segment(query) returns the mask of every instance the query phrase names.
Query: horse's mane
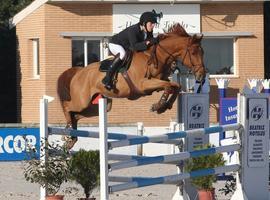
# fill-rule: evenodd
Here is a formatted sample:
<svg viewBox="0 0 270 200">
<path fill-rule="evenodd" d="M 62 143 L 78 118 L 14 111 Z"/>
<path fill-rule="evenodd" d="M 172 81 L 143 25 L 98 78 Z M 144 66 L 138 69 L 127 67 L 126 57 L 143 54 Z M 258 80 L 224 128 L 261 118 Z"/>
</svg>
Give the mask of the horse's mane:
<svg viewBox="0 0 270 200">
<path fill-rule="evenodd" d="M 159 34 L 158 37 L 161 41 L 162 40 L 170 36 L 175 35 L 183 37 L 190 37 L 190 36 L 183 27 L 183 25 L 182 27 L 179 23 L 175 23 L 177 24 L 174 24 L 171 26 L 166 30 L 165 29 L 163 34 Z"/>
</svg>

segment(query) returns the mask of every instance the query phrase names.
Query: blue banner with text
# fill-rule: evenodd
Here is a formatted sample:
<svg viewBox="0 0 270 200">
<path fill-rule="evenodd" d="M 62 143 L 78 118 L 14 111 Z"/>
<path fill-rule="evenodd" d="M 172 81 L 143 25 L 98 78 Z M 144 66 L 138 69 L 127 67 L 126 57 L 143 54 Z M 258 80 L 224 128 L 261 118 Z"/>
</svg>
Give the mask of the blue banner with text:
<svg viewBox="0 0 270 200">
<path fill-rule="evenodd" d="M 32 158 L 34 156 L 39 159 L 40 137 L 39 128 L 0 128 L 0 161 L 15 161 L 28 160 Z"/>
</svg>

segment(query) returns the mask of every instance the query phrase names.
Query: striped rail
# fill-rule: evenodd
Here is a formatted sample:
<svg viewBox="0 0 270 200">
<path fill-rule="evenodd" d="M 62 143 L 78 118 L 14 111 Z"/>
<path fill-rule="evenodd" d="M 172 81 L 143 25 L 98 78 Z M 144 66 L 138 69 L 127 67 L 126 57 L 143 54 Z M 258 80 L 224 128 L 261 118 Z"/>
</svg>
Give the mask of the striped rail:
<svg viewBox="0 0 270 200">
<path fill-rule="evenodd" d="M 109 148 L 112 149 L 112 148 L 128 146 L 141 144 L 150 143 L 160 143 L 165 142 L 169 140 L 179 139 L 181 138 L 185 138 L 192 134 L 194 136 L 204 134 L 210 134 L 228 131 L 237 130 L 241 130 L 242 126 L 238 123 L 234 123 L 236 124 L 232 124 L 221 126 L 215 126 L 207 128 L 202 129 L 197 129 L 185 131 L 174 132 L 155 136 L 143 136 L 136 138 L 132 138 L 124 140 L 118 141 L 113 141 L 108 143 Z"/>
<path fill-rule="evenodd" d="M 173 175 L 158 177 L 150 178 L 152 177 L 119 177 L 113 176 L 115 177 L 109 177 L 109 181 L 116 182 L 125 182 L 125 183 L 109 186 L 109 192 L 111 193 L 119 191 L 148 186 L 160 184 L 170 184 L 178 182 L 182 180 L 187 179 L 210 175 L 217 174 L 219 174 L 229 172 L 236 171 L 241 167 L 237 164 L 235 165 L 230 165 L 221 167 L 199 170 L 188 173 L 183 173 L 175 175 Z"/>
<path fill-rule="evenodd" d="M 183 152 L 176 154 L 160 156 L 150 157 L 145 157 L 147 158 L 142 157 L 138 159 L 121 162 L 120 162 L 109 164 L 109 167 L 110 171 L 126 168 L 128 168 L 138 166 L 146 165 L 158 163 L 169 163 L 187 159 L 192 158 L 220 153 L 227 152 L 236 151 L 240 149 L 241 148 L 240 144 L 236 144 L 234 145 L 230 145 L 206 149 L 193 151 L 191 152 Z"/>
</svg>

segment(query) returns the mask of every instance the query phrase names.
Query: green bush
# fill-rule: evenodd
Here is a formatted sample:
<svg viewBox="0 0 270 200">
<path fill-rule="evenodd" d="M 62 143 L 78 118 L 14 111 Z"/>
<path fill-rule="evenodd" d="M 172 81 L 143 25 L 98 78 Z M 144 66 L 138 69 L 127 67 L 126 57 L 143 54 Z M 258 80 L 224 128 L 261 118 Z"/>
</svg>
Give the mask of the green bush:
<svg viewBox="0 0 270 200">
<path fill-rule="evenodd" d="M 45 188 L 48 195 L 55 195 L 59 190 L 62 183 L 67 181 L 69 171 L 68 170 L 68 160 L 69 154 L 67 150 L 63 147 L 58 144 L 50 144 L 46 141 L 45 148 L 42 148 L 40 154 L 40 158 L 43 158 L 46 154 L 46 160 L 45 164 L 41 159 L 36 158 L 35 149 L 32 149 L 29 153 L 31 159 L 26 161 L 24 168 L 24 175 L 26 180 L 32 183 L 36 183 Z"/>
<path fill-rule="evenodd" d="M 86 151 L 81 149 L 73 155 L 69 162 L 70 178 L 72 180 L 74 180 L 84 188 L 84 192 L 86 196 L 86 198 L 88 198 L 92 192 L 92 190 L 98 186 L 99 184 L 100 167 L 99 158 L 99 151 Z"/>
<path fill-rule="evenodd" d="M 224 166 L 225 162 L 225 161 L 221 153 L 215 153 L 217 154 L 207 155 L 189 159 L 186 163 L 185 169 L 189 172 L 194 171 L 210 168 L 221 167 L 219 166 Z M 200 190 L 212 190 L 213 188 L 213 183 L 216 182 L 216 175 L 207 175 L 209 176 L 205 176 L 194 178 L 192 178 L 191 181 L 194 186 Z M 206 145 L 202 145 L 195 148 L 195 150 L 200 150 L 215 147 L 208 144 Z"/>
</svg>

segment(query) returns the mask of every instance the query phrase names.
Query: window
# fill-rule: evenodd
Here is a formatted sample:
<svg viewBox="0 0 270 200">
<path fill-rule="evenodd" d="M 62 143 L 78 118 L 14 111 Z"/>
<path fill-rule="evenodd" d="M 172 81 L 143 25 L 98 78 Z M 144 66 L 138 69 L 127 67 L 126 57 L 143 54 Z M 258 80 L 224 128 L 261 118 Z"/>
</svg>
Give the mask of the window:
<svg viewBox="0 0 270 200">
<path fill-rule="evenodd" d="M 102 54 L 103 49 L 101 48 L 102 46 L 102 41 L 99 39 L 90 39 L 75 39 L 77 40 L 72 40 L 72 67 L 81 66 L 86 66 L 94 62 L 101 61 L 103 52 Z"/>
<path fill-rule="evenodd" d="M 235 73 L 234 56 L 234 38 L 204 38 L 202 41 L 202 46 L 204 50 L 204 63 L 210 75 L 218 76 L 219 75 L 236 75 Z"/>
<path fill-rule="evenodd" d="M 75 66 L 84 66 L 84 41 L 78 40 L 73 40 L 72 43 L 72 67 Z"/>
<path fill-rule="evenodd" d="M 33 77 L 35 78 L 39 78 L 40 76 L 40 65 L 39 50 L 39 39 L 34 39 L 32 40 L 33 46 L 33 64 L 32 62 L 33 66 Z"/>
</svg>

